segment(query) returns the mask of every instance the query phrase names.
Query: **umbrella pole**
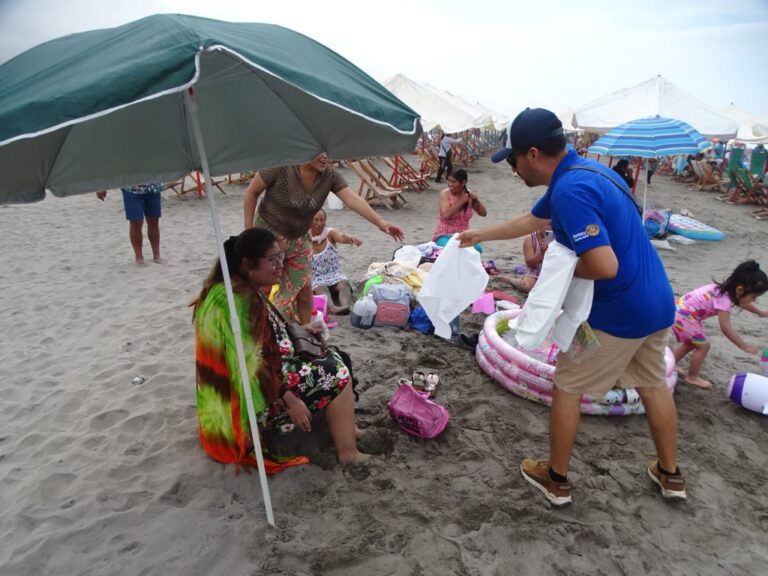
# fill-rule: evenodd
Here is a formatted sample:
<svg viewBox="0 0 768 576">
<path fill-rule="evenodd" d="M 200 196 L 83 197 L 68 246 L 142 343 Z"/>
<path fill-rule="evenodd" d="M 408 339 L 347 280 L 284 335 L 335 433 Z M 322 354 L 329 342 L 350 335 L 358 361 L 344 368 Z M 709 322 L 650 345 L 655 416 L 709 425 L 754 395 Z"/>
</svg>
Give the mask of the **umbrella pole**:
<svg viewBox="0 0 768 576">
<path fill-rule="evenodd" d="M 223 245 L 223 236 L 219 216 L 214 197 L 214 188 L 207 160 L 200 126 L 196 101 L 193 88 L 189 88 L 184 94 L 185 100 L 189 111 L 208 192 L 207 196 L 224 279 L 230 314 L 230 319 L 236 345 L 236 349 L 242 382 L 245 394 L 247 409 L 262 492 L 268 523 L 275 528 L 275 523 L 267 480 L 256 417 L 251 391 L 251 385 L 246 363 L 240 325 L 235 306 L 231 281 Z"/>
<path fill-rule="evenodd" d="M 644 180 L 644 191 L 643 198 L 642 217 L 642 221 L 643 225 L 645 224 L 646 216 L 647 193 L 648 168 L 646 163 L 646 177 Z"/>
</svg>

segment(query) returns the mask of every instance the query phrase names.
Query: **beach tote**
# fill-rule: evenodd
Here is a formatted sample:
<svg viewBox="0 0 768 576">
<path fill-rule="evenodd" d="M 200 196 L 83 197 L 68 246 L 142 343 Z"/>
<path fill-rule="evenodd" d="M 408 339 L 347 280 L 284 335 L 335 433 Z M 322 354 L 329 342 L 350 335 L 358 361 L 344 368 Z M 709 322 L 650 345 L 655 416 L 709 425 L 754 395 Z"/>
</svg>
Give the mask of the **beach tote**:
<svg viewBox="0 0 768 576">
<path fill-rule="evenodd" d="M 398 427 L 403 431 L 411 435 L 422 438 L 436 438 L 445 428 L 449 419 L 449 414 L 443 406 L 427 398 L 423 393 L 418 393 L 409 383 L 401 383 L 397 390 L 387 405 L 388 412 Z"/>
<path fill-rule="evenodd" d="M 411 292 L 409 288 L 402 284 L 393 284 L 384 283 L 373 286 L 371 293 L 374 300 L 377 304 L 377 310 L 374 321 L 374 325 L 379 326 L 388 326 L 403 327 L 407 326 L 410 315 Z"/>
</svg>

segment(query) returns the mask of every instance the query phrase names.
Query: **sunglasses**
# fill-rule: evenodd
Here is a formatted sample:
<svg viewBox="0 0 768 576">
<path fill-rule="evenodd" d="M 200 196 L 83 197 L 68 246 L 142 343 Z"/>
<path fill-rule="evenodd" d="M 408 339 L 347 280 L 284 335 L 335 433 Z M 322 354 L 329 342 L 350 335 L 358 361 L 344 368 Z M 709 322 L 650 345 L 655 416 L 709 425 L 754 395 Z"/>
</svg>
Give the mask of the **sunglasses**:
<svg viewBox="0 0 768 576">
<path fill-rule="evenodd" d="M 266 259 L 276 268 L 282 265 L 285 257 L 285 253 L 281 251 L 272 255 L 263 257 Z"/>
<path fill-rule="evenodd" d="M 508 157 L 507 157 L 506 161 L 512 168 L 515 172 L 517 171 L 516 164 L 517 159 L 518 157 L 527 153 L 529 149 L 527 150 L 516 153 L 513 154 Z"/>
</svg>

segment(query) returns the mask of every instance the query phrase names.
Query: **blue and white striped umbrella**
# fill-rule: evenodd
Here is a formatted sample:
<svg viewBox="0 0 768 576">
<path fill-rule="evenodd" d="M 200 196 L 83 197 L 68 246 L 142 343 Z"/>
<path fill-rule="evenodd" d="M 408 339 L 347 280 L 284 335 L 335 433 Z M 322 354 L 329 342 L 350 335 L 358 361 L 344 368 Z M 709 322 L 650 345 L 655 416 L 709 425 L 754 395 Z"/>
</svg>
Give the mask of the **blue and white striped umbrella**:
<svg viewBox="0 0 768 576">
<path fill-rule="evenodd" d="M 597 140 L 588 150 L 591 153 L 614 156 L 631 156 L 649 158 L 682 154 L 695 154 L 712 145 L 700 133 L 688 124 L 682 121 L 657 116 L 653 118 L 644 118 L 627 122 L 612 129 Z"/>
</svg>

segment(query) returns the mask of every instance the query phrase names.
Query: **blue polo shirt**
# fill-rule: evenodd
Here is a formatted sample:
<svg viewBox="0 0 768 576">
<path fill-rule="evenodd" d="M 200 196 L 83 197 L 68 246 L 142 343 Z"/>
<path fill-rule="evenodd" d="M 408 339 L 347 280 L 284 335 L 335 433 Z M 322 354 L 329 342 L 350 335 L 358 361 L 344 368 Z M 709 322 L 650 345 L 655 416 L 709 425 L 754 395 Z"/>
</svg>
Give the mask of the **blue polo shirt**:
<svg viewBox="0 0 768 576">
<path fill-rule="evenodd" d="M 593 303 L 588 322 L 594 328 L 622 338 L 640 338 L 670 326 L 673 322 L 675 313 L 674 296 L 661 260 L 646 235 L 635 203 L 628 195 L 629 191 L 610 169 L 600 163 L 582 158 L 573 152 L 568 152 L 556 168 L 547 191 L 532 208 L 532 213 L 536 218 L 551 219 L 555 240 L 572 249 L 579 255 L 601 246 L 611 246 L 618 260 L 618 271 L 615 279 L 595 281 Z M 572 168 L 584 166 L 602 173 Z M 616 184 L 623 185 L 626 195 Z"/>
</svg>

